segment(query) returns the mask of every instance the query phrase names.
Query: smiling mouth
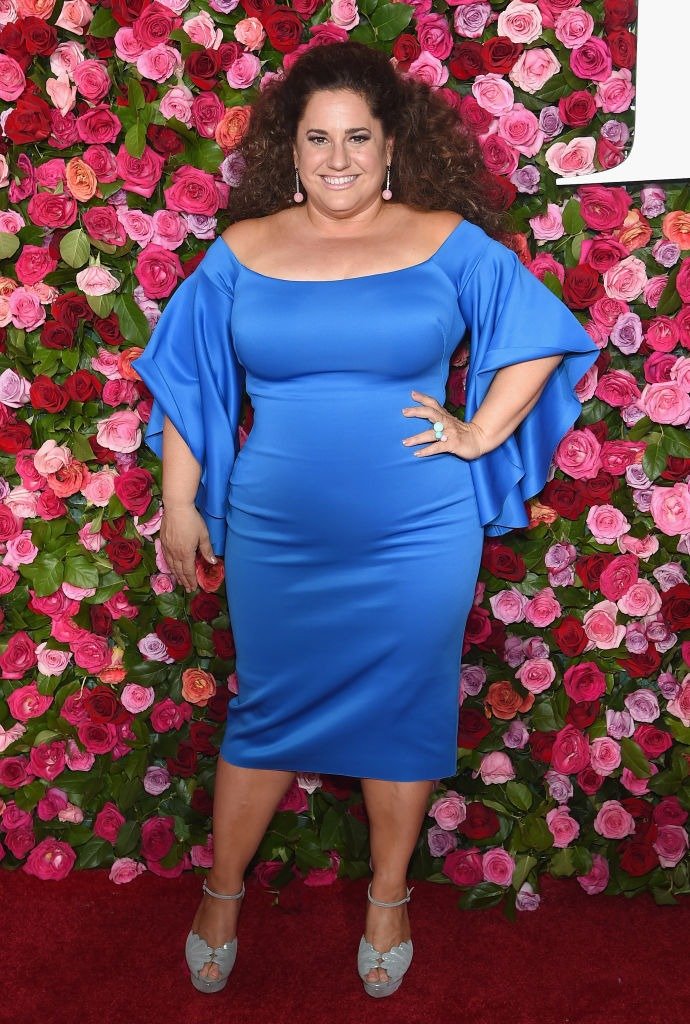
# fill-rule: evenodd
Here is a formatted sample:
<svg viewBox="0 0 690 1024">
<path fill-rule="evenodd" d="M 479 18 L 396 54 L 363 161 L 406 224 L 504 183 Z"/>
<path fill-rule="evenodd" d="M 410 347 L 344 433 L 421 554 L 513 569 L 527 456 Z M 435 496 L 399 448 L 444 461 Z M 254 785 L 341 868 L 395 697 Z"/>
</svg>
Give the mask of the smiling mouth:
<svg viewBox="0 0 690 1024">
<path fill-rule="evenodd" d="M 331 176 L 321 175 L 323 181 L 332 187 L 344 187 L 352 183 L 357 179 L 358 175 L 338 176 Z"/>
</svg>

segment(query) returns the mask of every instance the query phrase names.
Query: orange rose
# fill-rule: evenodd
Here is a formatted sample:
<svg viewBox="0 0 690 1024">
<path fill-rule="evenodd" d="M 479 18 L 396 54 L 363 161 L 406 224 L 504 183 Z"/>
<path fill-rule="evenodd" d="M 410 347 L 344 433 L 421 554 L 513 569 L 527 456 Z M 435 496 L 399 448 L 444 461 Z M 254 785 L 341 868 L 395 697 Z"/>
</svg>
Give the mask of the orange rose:
<svg viewBox="0 0 690 1024">
<path fill-rule="evenodd" d="M 530 693 L 523 698 L 506 679 L 491 684 L 485 699 L 485 706 L 490 707 L 495 717 L 505 720 L 513 719 L 518 712 L 524 712 L 530 709 L 535 699 L 534 695 Z"/>
<path fill-rule="evenodd" d="M 647 245 L 652 235 L 652 229 L 645 217 L 637 210 L 629 211 L 621 227 L 614 231 L 614 235 L 626 249 L 629 252 Z"/>
<path fill-rule="evenodd" d="M 92 168 L 79 157 L 74 157 L 68 161 L 65 167 L 65 174 L 67 186 L 72 196 L 79 202 L 85 202 L 91 199 L 98 192 L 98 180 Z"/>
<path fill-rule="evenodd" d="M 663 219 L 662 224 L 662 229 L 664 236 L 677 245 L 683 250 L 690 249 L 690 213 L 681 210 L 668 213 Z"/>
<path fill-rule="evenodd" d="M 131 346 L 118 353 L 118 362 L 117 369 L 123 379 L 132 380 L 141 380 L 140 376 L 137 372 L 132 363 L 145 350 L 138 346 Z"/>
<path fill-rule="evenodd" d="M 216 692 L 216 684 L 213 675 L 207 671 L 197 668 L 189 668 L 182 671 L 182 698 L 190 703 L 205 707 L 209 700 Z"/>
<path fill-rule="evenodd" d="M 535 501 L 528 502 L 530 518 L 528 529 L 534 528 L 541 524 L 552 525 L 559 517 L 555 509 Z"/>
<path fill-rule="evenodd" d="M 250 108 L 246 106 L 235 106 L 227 109 L 215 129 L 215 140 L 224 151 L 229 151 L 233 149 L 239 144 L 247 129 L 250 116 Z"/>
<path fill-rule="evenodd" d="M 75 459 L 68 464 L 46 478 L 48 485 L 57 497 L 64 498 L 75 494 L 82 490 L 87 484 L 91 474 L 87 466 Z"/>
<path fill-rule="evenodd" d="M 200 555 L 196 559 L 195 567 L 196 578 L 200 588 L 207 593 L 217 591 L 221 585 L 224 579 L 224 565 L 221 558 L 215 564 L 209 563 Z"/>
</svg>

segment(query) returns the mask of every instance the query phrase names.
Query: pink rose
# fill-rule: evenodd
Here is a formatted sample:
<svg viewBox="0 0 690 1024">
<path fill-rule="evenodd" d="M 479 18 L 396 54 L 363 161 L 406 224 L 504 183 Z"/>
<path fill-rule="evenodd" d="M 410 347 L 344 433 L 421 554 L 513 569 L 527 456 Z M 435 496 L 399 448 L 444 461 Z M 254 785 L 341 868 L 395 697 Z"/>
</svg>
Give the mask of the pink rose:
<svg viewBox="0 0 690 1024">
<path fill-rule="evenodd" d="M 497 30 L 499 35 L 506 36 L 513 42 L 525 44 L 533 42 L 538 39 L 542 31 L 542 18 L 541 13 L 535 4 L 523 2 L 519 0 L 512 0 L 498 18 Z"/>
<path fill-rule="evenodd" d="M 631 814 L 616 800 L 607 800 L 602 805 L 594 821 L 594 830 L 607 839 L 622 839 L 635 832 L 635 823 Z"/>
<path fill-rule="evenodd" d="M 625 637 L 625 626 L 616 624 L 617 607 L 613 602 L 605 600 L 596 604 L 587 611 L 583 617 L 583 628 L 588 638 L 599 649 L 609 650 L 618 648 L 622 643 Z"/>
<path fill-rule="evenodd" d="M 551 766 L 555 771 L 567 775 L 582 771 L 589 763 L 589 744 L 587 736 L 574 726 L 568 724 L 558 731 L 553 744 Z"/>
<path fill-rule="evenodd" d="M 117 290 L 121 282 L 103 266 L 92 265 L 77 273 L 76 278 L 77 287 L 85 294 L 91 296 L 105 295 Z"/>
<path fill-rule="evenodd" d="M 601 446 L 594 433 L 586 427 L 581 430 L 570 430 L 561 441 L 557 447 L 554 457 L 555 465 L 565 473 L 576 479 L 592 479 L 596 477 L 601 465 Z"/>
<path fill-rule="evenodd" d="M 635 94 L 635 88 L 632 84 L 630 70 L 624 68 L 613 72 L 605 81 L 598 83 L 595 97 L 596 103 L 605 113 L 620 113 L 629 109 Z"/>
<path fill-rule="evenodd" d="M 91 674 L 96 674 L 108 666 L 111 661 L 111 653 L 107 638 L 93 634 L 89 634 L 83 640 L 75 641 L 71 644 L 74 655 L 75 664 L 84 669 Z"/>
<path fill-rule="evenodd" d="M 53 697 L 49 695 L 39 694 L 36 681 L 13 690 L 6 698 L 9 711 L 13 718 L 21 722 L 25 722 L 32 718 L 40 718 L 53 703 Z"/>
<path fill-rule="evenodd" d="M 656 614 L 661 608 L 661 597 L 652 585 L 647 580 L 641 580 L 631 585 L 630 589 L 618 600 L 618 607 L 624 614 L 641 618 L 645 616 Z"/>
<path fill-rule="evenodd" d="M 43 324 L 46 319 L 46 314 L 37 294 L 20 286 L 14 289 L 10 295 L 7 303 L 7 307 L 13 325 L 17 328 L 28 331 L 32 331 Z"/>
<path fill-rule="evenodd" d="M 610 297 L 629 302 L 639 297 L 643 290 L 647 281 L 646 268 L 642 260 L 632 255 L 627 257 L 605 272 L 603 276 L 603 281 L 606 294 Z"/>
<path fill-rule="evenodd" d="M 688 850 L 689 841 L 686 829 L 680 825 L 667 824 L 659 826 L 653 847 L 658 854 L 660 865 L 665 868 L 674 868 L 684 857 Z"/>
<path fill-rule="evenodd" d="M 71 870 L 76 860 L 76 853 L 69 844 L 48 836 L 34 847 L 23 866 L 23 870 L 28 874 L 33 875 L 41 880 L 50 880 L 57 881 L 66 877 Z"/>
<path fill-rule="evenodd" d="M 556 598 L 551 587 L 545 587 L 528 601 L 525 611 L 525 619 L 537 628 L 543 628 L 551 623 L 560 615 L 562 610 L 560 604 Z"/>
<path fill-rule="evenodd" d="M 55 740 L 38 744 L 31 749 L 29 756 L 29 762 L 32 772 L 40 778 L 51 781 L 61 774 L 65 767 L 65 743 L 61 740 Z"/>
<path fill-rule="evenodd" d="M 658 530 L 668 536 L 676 536 L 690 531 L 690 484 L 678 481 L 671 487 L 653 486 L 650 507 L 650 512 Z"/>
<path fill-rule="evenodd" d="M 234 27 L 234 38 L 248 50 L 260 50 L 265 40 L 265 31 L 259 19 L 255 17 L 241 19 Z"/>
<path fill-rule="evenodd" d="M 586 519 L 587 526 L 598 543 L 609 544 L 619 539 L 622 535 L 630 530 L 630 524 L 623 513 L 610 504 L 591 506 Z"/>
<path fill-rule="evenodd" d="M 441 872 L 452 881 L 454 885 L 471 887 L 476 885 L 484 879 L 482 855 L 476 847 L 468 849 L 460 849 L 450 852 L 445 858 Z"/>
<path fill-rule="evenodd" d="M 558 40 L 568 49 L 573 49 L 583 45 L 592 35 L 594 28 L 594 20 L 589 13 L 578 7 L 561 12 L 555 20 L 555 33 Z"/>
<path fill-rule="evenodd" d="M 93 827 L 94 834 L 113 844 L 117 841 L 119 830 L 126 820 L 114 803 L 107 801 L 95 817 Z"/>
<path fill-rule="evenodd" d="M 106 97 L 110 89 L 111 82 L 107 67 L 103 62 L 93 59 L 86 59 L 76 64 L 72 73 L 72 77 L 79 92 L 84 98 L 91 102 L 97 102 Z"/>
<path fill-rule="evenodd" d="M 550 687 L 555 678 L 555 670 L 552 662 L 545 658 L 537 657 L 526 660 L 518 669 L 515 674 L 525 689 L 534 694 L 543 692 Z"/>
<path fill-rule="evenodd" d="M 676 382 L 668 382 L 647 384 L 644 388 L 639 402 L 640 406 L 652 421 L 658 423 L 664 423 L 677 426 L 686 424 L 690 418 L 690 397 Z"/>
<path fill-rule="evenodd" d="M 481 762 L 479 774 L 481 775 L 482 781 L 485 785 L 496 784 L 501 784 L 515 778 L 515 773 L 514 768 L 509 756 L 505 752 L 499 751 L 494 751 L 483 756 Z"/>
<path fill-rule="evenodd" d="M 146 145 L 140 157 L 131 156 L 122 143 L 116 155 L 116 165 L 118 176 L 123 179 L 123 188 L 150 199 L 155 190 L 162 175 L 165 159 Z M 88 141 L 105 141 L 100 139 Z"/>
<path fill-rule="evenodd" d="M 592 867 L 587 874 L 577 876 L 577 880 L 584 891 L 591 895 L 598 894 L 604 891 L 608 885 L 609 877 L 609 871 L 608 862 L 604 856 L 597 853 L 592 853 Z"/>
<path fill-rule="evenodd" d="M 564 848 L 577 838 L 580 832 L 580 826 L 578 822 L 570 816 L 569 809 L 566 805 L 562 805 L 549 811 L 546 815 L 546 823 L 553 836 L 553 844 L 555 848 Z"/>
<path fill-rule="evenodd" d="M 575 703 L 595 701 L 606 693 L 606 682 L 604 674 L 595 662 L 589 661 L 580 661 L 575 664 L 569 665 L 564 672 L 564 690 Z"/>
<path fill-rule="evenodd" d="M 183 62 L 180 54 L 175 47 L 164 44 L 159 44 L 154 47 L 146 50 L 136 58 L 136 64 L 137 70 L 142 77 L 159 83 L 167 80 L 183 70 Z"/>
<path fill-rule="evenodd" d="M 608 564 L 599 577 L 599 588 L 604 597 L 612 601 L 616 601 L 623 596 L 638 579 L 639 567 L 638 559 L 633 555 L 625 554 L 616 557 Z"/>
<path fill-rule="evenodd" d="M 509 77 L 515 86 L 531 94 L 539 92 L 550 78 L 559 72 L 561 65 L 551 49 L 545 48 L 535 48 L 526 50 L 522 53 L 509 73 Z"/>
<path fill-rule="evenodd" d="M 117 858 L 113 863 L 110 869 L 109 875 L 109 879 L 116 884 L 125 884 L 131 881 L 140 874 L 146 870 L 145 865 L 135 861 L 131 858 Z"/>
<path fill-rule="evenodd" d="M 407 75 L 426 84 L 433 89 L 438 88 L 448 82 L 449 74 L 447 66 L 431 53 L 422 51 L 418 57 L 409 64 Z"/>
<path fill-rule="evenodd" d="M 508 113 L 514 106 L 514 95 L 512 87 L 502 76 L 493 73 L 482 75 L 477 75 L 472 84 L 472 92 L 479 105 L 493 115 L 496 116 Z"/>
<path fill-rule="evenodd" d="M 612 61 L 609 47 L 603 39 L 593 36 L 571 52 L 570 59 L 570 66 L 575 75 L 583 79 L 602 82 L 610 77 L 612 70 Z"/>
<path fill-rule="evenodd" d="M 623 408 L 640 399 L 641 393 L 635 377 L 632 373 L 626 370 L 612 369 L 599 378 L 595 393 L 597 397 L 610 406 L 617 408 Z"/>
<path fill-rule="evenodd" d="M 495 133 L 490 133 L 481 140 L 482 155 L 485 165 L 490 172 L 494 174 L 509 175 L 516 169 L 519 161 L 519 154 L 502 137 Z"/>
<path fill-rule="evenodd" d="M 554 274 L 562 284 L 565 276 L 565 269 L 562 264 L 553 257 L 551 253 L 539 252 L 529 264 L 529 269 L 539 280 L 543 281 L 547 272 Z"/>
<path fill-rule="evenodd" d="M 590 746 L 591 767 L 601 775 L 606 776 L 610 775 L 614 770 L 620 766 L 622 757 L 621 748 L 618 742 L 612 738 L 604 736 L 593 739 Z"/>
<path fill-rule="evenodd" d="M 13 58 L 6 54 L 0 54 L 0 99 L 9 102 L 16 100 L 21 96 L 26 87 L 26 79 L 23 71 L 19 63 Z"/>
<path fill-rule="evenodd" d="M 547 240 L 556 240 L 562 237 L 564 233 L 561 208 L 556 203 L 547 203 L 547 212 L 539 214 L 529 219 L 533 234 L 536 239 L 540 241 Z"/>
<path fill-rule="evenodd" d="M 456 829 L 458 825 L 464 821 L 467 815 L 465 798 L 454 791 L 448 790 L 444 796 L 434 801 L 428 812 L 429 816 L 433 817 L 441 829 L 450 830 Z"/>
<path fill-rule="evenodd" d="M 229 85 L 236 89 L 245 89 L 250 87 L 255 81 L 261 70 L 260 60 L 255 54 L 243 53 L 231 64 L 226 73 L 226 77 Z M 334 0 L 333 8 L 338 3 L 354 12 L 355 22 L 351 27 L 360 22 L 356 6 L 351 0 Z"/>
<path fill-rule="evenodd" d="M 528 601 L 527 597 L 513 587 L 501 591 L 497 594 L 490 597 L 489 601 L 493 616 L 505 624 L 524 621 L 525 609 Z"/>
<path fill-rule="evenodd" d="M 561 142 L 555 143 L 545 152 L 545 158 L 548 165 L 554 173 L 563 176 L 568 176 L 582 174 L 589 174 L 594 172 L 594 157 L 596 149 L 596 140 L 591 137 L 580 137 L 572 140 L 568 144 Z"/>
<path fill-rule="evenodd" d="M 453 41 L 448 23 L 444 14 L 435 13 L 425 13 L 417 12 L 415 20 L 415 30 L 422 50 L 430 53 L 441 60 L 445 60 L 451 54 L 453 47 Z M 335 0 L 332 4 L 332 11 L 335 4 Z"/>
<path fill-rule="evenodd" d="M 135 274 L 140 283 L 145 294 L 149 298 L 157 298 L 168 297 L 177 286 L 178 278 L 183 278 L 183 272 L 179 256 L 175 253 L 158 244 L 151 242 L 138 253 L 135 269 Z"/>
<path fill-rule="evenodd" d="M 135 451 L 141 446 L 141 432 L 140 428 L 141 422 L 136 413 L 124 410 L 114 413 L 106 419 L 97 421 L 98 426 L 96 438 L 99 444 L 116 452 L 127 453 Z"/>
<path fill-rule="evenodd" d="M 498 847 L 487 850 L 483 855 L 482 862 L 483 877 L 485 881 L 504 886 L 510 885 L 515 867 L 515 862 L 511 855 L 502 848 Z"/>
<path fill-rule="evenodd" d="M 144 687 L 138 684 L 132 683 L 128 683 L 123 688 L 120 694 L 120 700 L 124 708 L 133 714 L 137 714 L 147 709 L 153 704 L 155 697 L 154 691 L 152 687 Z"/>
</svg>

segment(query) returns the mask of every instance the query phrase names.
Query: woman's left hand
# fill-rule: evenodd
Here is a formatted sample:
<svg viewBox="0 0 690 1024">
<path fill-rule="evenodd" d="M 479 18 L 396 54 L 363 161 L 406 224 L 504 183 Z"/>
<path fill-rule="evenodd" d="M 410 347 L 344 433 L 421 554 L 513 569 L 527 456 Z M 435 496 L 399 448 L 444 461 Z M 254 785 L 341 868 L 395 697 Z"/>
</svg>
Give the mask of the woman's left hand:
<svg viewBox="0 0 690 1024">
<path fill-rule="evenodd" d="M 440 422 L 443 426 L 443 437 L 437 440 L 433 425 L 422 432 L 404 439 L 402 443 L 407 446 L 429 442 L 426 447 L 413 453 L 416 457 L 446 453 L 450 453 L 467 460 L 475 459 L 488 450 L 480 428 L 476 423 L 458 420 L 433 397 L 416 391 L 411 391 L 412 397 L 423 404 L 417 406 L 407 407 L 402 410 L 404 415 L 430 420 L 432 424 Z"/>
</svg>

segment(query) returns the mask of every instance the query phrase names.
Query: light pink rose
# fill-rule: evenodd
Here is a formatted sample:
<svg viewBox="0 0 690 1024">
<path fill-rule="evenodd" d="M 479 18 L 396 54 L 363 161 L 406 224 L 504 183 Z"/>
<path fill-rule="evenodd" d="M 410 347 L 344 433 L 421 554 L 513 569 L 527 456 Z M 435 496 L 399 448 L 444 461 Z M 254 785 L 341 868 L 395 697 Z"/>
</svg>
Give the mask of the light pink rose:
<svg viewBox="0 0 690 1024">
<path fill-rule="evenodd" d="M 584 891 L 591 895 L 599 894 L 605 890 L 608 884 L 610 874 L 607 860 L 603 855 L 596 853 L 592 853 L 592 867 L 587 874 L 577 876 L 577 880 Z"/>
<path fill-rule="evenodd" d="M 539 241 L 548 240 L 556 240 L 562 237 L 565 232 L 562 219 L 562 212 L 560 207 L 554 203 L 548 203 L 546 213 L 542 213 L 530 218 L 529 222 L 531 226 L 534 237 Z"/>
<path fill-rule="evenodd" d="M 111 82 L 107 67 L 103 62 L 95 59 L 87 59 L 78 63 L 72 72 L 72 76 L 78 90 L 84 98 L 92 102 L 97 102 L 106 97 L 110 89 Z"/>
<path fill-rule="evenodd" d="M 255 54 L 247 53 L 243 53 L 235 60 L 227 71 L 226 76 L 228 83 L 232 88 L 239 89 L 245 89 L 252 86 L 260 72 L 261 68 L 260 60 Z M 349 3 L 349 0 L 335 0 L 335 2 Z M 359 21 L 359 17 L 357 13 L 357 22 Z"/>
<path fill-rule="evenodd" d="M 429 816 L 433 817 L 441 829 L 453 830 L 466 819 L 467 812 L 465 798 L 454 791 L 448 790 L 444 796 L 434 801 L 428 812 Z"/>
<path fill-rule="evenodd" d="M 629 109 L 636 91 L 632 83 L 630 70 L 624 68 L 613 72 L 610 77 L 604 81 L 598 83 L 595 96 L 596 104 L 606 113 L 620 113 Z"/>
<path fill-rule="evenodd" d="M 183 63 L 180 54 L 174 47 L 164 44 L 160 44 L 143 52 L 136 60 L 136 67 L 141 77 L 157 82 L 162 82 L 183 71 Z"/>
<path fill-rule="evenodd" d="M 632 771 L 625 766 L 621 773 L 620 784 L 632 794 L 637 796 L 641 796 L 650 792 L 649 786 L 647 778 L 637 778 Z M 650 761 L 649 766 L 651 773 L 650 777 L 658 773 L 658 768 Z"/>
<path fill-rule="evenodd" d="M 193 94 L 185 84 L 181 83 L 169 89 L 162 99 L 158 108 L 162 116 L 167 119 L 176 118 L 188 126 L 191 122 L 191 114 L 193 98 Z M 143 212 L 132 210 L 126 212 L 134 216 Z M 120 208 L 117 210 L 119 216 Z"/>
<path fill-rule="evenodd" d="M 620 766 L 622 757 L 620 744 L 615 739 L 606 736 L 593 739 L 590 745 L 591 767 L 602 776 L 607 776 Z"/>
<path fill-rule="evenodd" d="M 511 0 L 508 6 L 498 17 L 497 31 L 499 35 L 506 36 L 513 42 L 525 44 L 533 42 L 540 37 L 542 30 L 542 16 L 536 4 L 523 2 L 519 0 Z"/>
<path fill-rule="evenodd" d="M 19 98 L 26 88 L 26 79 L 23 71 L 19 63 L 13 58 L 6 54 L 0 54 L 0 99 L 11 102 Z"/>
<path fill-rule="evenodd" d="M 607 800 L 602 805 L 594 821 L 594 830 L 607 839 L 622 839 L 635 832 L 635 822 L 631 814 L 616 800 Z"/>
<path fill-rule="evenodd" d="M 690 396 L 676 383 L 672 381 L 647 384 L 643 389 L 639 403 L 642 409 L 653 422 L 664 423 L 677 426 L 686 424 L 690 418 Z"/>
<path fill-rule="evenodd" d="M 215 23 L 208 13 L 204 11 L 188 19 L 184 22 L 183 29 L 192 40 L 207 49 L 217 49 L 222 42 L 223 38 L 222 30 Z"/>
<path fill-rule="evenodd" d="M 642 538 L 637 538 L 626 534 L 617 539 L 619 549 L 623 552 L 630 552 L 640 559 L 647 560 L 659 550 L 659 542 L 657 537 L 652 534 L 649 534 Z"/>
<path fill-rule="evenodd" d="M 679 356 L 672 365 L 670 374 L 671 378 L 685 391 L 690 393 L 690 357 Z M 3 374 L 0 379 L 2 381 Z"/>
<path fill-rule="evenodd" d="M 640 618 L 649 615 L 653 615 L 661 609 L 661 597 L 653 586 L 647 580 L 641 580 L 632 584 L 628 591 L 617 601 L 618 607 L 622 613 Z"/>
<path fill-rule="evenodd" d="M 529 600 L 525 610 L 525 619 L 537 628 L 543 628 L 553 622 L 561 613 L 561 606 L 555 596 L 551 587 L 545 587 Z"/>
<path fill-rule="evenodd" d="M 515 910 L 528 912 L 537 910 L 541 902 L 541 895 L 534 892 L 533 886 L 528 882 L 524 882 L 518 891 L 515 898 Z"/>
<path fill-rule="evenodd" d="M 680 719 L 685 726 L 690 726 L 690 676 L 686 676 L 675 696 L 667 703 L 667 711 L 674 716 Z"/>
<path fill-rule="evenodd" d="M 591 607 L 583 617 L 583 629 L 588 638 L 599 649 L 615 649 L 621 645 L 625 636 L 625 626 L 616 624 L 617 607 L 614 602 L 604 600 Z"/>
<path fill-rule="evenodd" d="M 6 548 L 3 560 L 3 565 L 10 569 L 17 570 L 21 564 L 31 564 L 36 558 L 39 552 L 38 547 L 33 543 L 31 530 L 26 529 L 6 541 Z"/>
<path fill-rule="evenodd" d="M 417 38 L 422 49 L 443 60 L 450 56 L 453 48 L 453 41 L 449 26 L 445 15 L 433 12 L 423 13 L 418 9 L 415 20 L 415 27 Z"/>
<path fill-rule="evenodd" d="M 561 12 L 557 17 L 555 23 L 555 33 L 558 40 L 568 49 L 573 49 L 584 44 L 592 35 L 594 30 L 594 21 L 591 15 L 577 6 Z"/>
<path fill-rule="evenodd" d="M 484 880 L 498 885 L 509 886 L 512 880 L 515 867 L 515 861 L 507 851 L 502 848 L 498 847 L 486 851 L 482 858 L 482 868 Z"/>
<path fill-rule="evenodd" d="M 42 674 L 48 676 L 59 676 L 66 669 L 72 657 L 71 653 L 60 649 L 47 648 L 45 641 L 37 645 L 36 650 L 37 660 L 37 670 Z"/>
<path fill-rule="evenodd" d="M 419 56 L 410 63 L 406 74 L 410 77 L 423 82 L 433 89 L 440 87 L 448 81 L 449 75 L 448 67 L 432 54 L 422 50 Z"/>
<path fill-rule="evenodd" d="M 578 822 L 570 816 L 569 809 L 566 805 L 562 805 L 552 809 L 546 814 L 546 823 L 553 836 L 553 844 L 555 848 L 565 848 L 578 837 L 580 830 L 580 826 Z"/>
<path fill-rule="evenodd" d="M 528 598 L 515 588 L 511 587 L 490 597 L 489 601 L 494 617 L 506 624 L 523 621 L 525 616 L 525 610 Z"/>
<path fill-rule="evenodd" d="M 265 31 L 259 19 L 254 17 L 241 19 L 234 27 L 234 33 L 235 39 L 249 50 L 260 50 L 263 45 L 265 38 Z"/>
<path fill-rule="evenodd" d="M 359 13 L 356 0 L 332 0 L 330 20 L 336 25 L 348 31 L 353 30 L 360 21 Z"/>
<path fill-rule="evenodd" d="M 647 279 L 645 264 L 637 257 L 630 255 L 605 272 L 603 276 L 603 283 L 607 295 L 612 298 L 630 302 L 638 298 L 644 289 Z"/>
<path fill-rule="evenodd" d="M 495 73 L 490 73 L 483 75 L 477 75 L 472 84 L 472 93 L 480 106 L 495 116 L 508 113 L 514 106 L 514 95 L 512 87 L 503 77 Z"/>
<path fill-rule="evenodd" d="M 494 751 L 483 756 L 481 761 L 479 773 L 485 785 L 496 784 L 501 784 L 515 778 L 515 771 L 509 756 L 505 752 L 499 751 Z"/>
<path fill-rule="evenodd" d="M 535 115 L 521 104 L 516 103 L 510 111 L 499 118 L 498 133 L 512 146 L 524 156 L 530 157 L 539 152 L 544 141 L 544 134 Z"/>
<path fill-rule="evenodd" d="M 96 421 L 98 425 L 96 438 L 99 444 L 115 452 L 126 453 L 137 451 L 141 444 L 141 422 L 135 412 L 123 410 L 114 413 L 106 419 Z"/>
<path fill-rule="evenodd" d="M 82 489 L 82 493 L 86 499 L 87 504 L 92 504 L 99 507 L 106 507 L 115 490 L 115 478 L 117 474 L 112 468 L 106 466 L 97 472 L 91 474 L 87 483 Z"/>
<path fill-rule="evenodd" d="M 144 687 L 134 683 L 128 683 L 122 689 L 120 696 L 120 700 L 124 708 L 135 715 L 149 708 L 153 704 L 155 697 L 153 687 Z"/>
<path fill-rule="evenodd" d="M 525 689 L 534 694 L 539 694 L 550 687 L 555 678 L 555 670 L 552 662 L 545 658 L 536 657 L 526 660 L 518 669 L 515 674 Z"/>
<path fill-rule="evenodd" d="M 76 282 L 78 287 L 84 294 L 94 296 L 105 295 L 117 290 L 120 284 L 119 280 L 104 267 L 94 265 L 84 269 L 76 274 Z"/>
<path fill-rule="evenodd" d="M 652 846 L 659 856 L 660 865 L 665 868 L 675 867 L 685 856 L 688 850 L 689 840 L 686 828 L 682 825 L 665 824 L 658 826 L 657 837 Z"/>
<path fill-rule="evenodd" d="M 35 291 L 20 286 L 14 289 L 7 300 L 7 307 L 13 326 L 28 331 L 32 331 L 43 324 L 46 319 L 45 311 Z"/>
<path fill-rule="evenodd" d="M 650 507 L 650 512 L 658 530 L 668 536 L 676 536 L 690 531 L 690 484 L 678 481 L 671 487 L 653 486 Z"/>
<path fill-rule="evenodd" d="M 69 78 L 66 74 L 61 74 L 56 78 L 46 80 L 46 92 L 50 98 L 53 105 L 63 117 L 73 110 L 76 104 L 77 89 L 71 82 Z"/>
<path fill-rule="evenodd" d="M 534 48 L 526 50 L 522 53 L 509 73 L 509 78 L 516 87 L 531 94 L 535 94 L 541 90 L 549 79 L 560 71 L 561 65 L 551 49 L 547 48 Z"/>
<path fill-rule="evenodd" d="M 84 0 L 66 0 L 61 9 L 60 14 L 55 23 L 56 27 L 66 29 L 74 34 L 82 36 L 84 33 L 83 29 L 89 25 L 94 15 L 94 9 Z"/>
<path fill-rule="evenodd" d="M 135 861 L 131 858 L 126 857 L 124 858 L 117 858 L 113 863 L 109 872 L 109 879 L 116 884 L 125 884 L 130 882 L 140 874 L 146 870 L 145 864 Z"/>
<path fill-rule="evenodd" d="M 567 143 L 559 142 L 552 145 L 545 153 L 545 159 L 550 169 L 557 175 L 565 176 L 594 173 L 594 158 L 596 147 L 596 140 L 591 137 L 578 137 Z"/>
<path fill-rule="evenodd" d="M 630 524 L 622 512 L 610 504 L 591 506 L 586 519 L 587 525 L 595 539 L 598 543 L 609 544 L 616 540 L 630 530 Z"/>
</svg>

